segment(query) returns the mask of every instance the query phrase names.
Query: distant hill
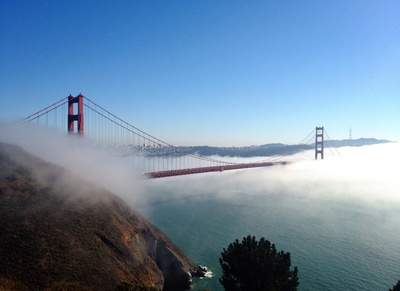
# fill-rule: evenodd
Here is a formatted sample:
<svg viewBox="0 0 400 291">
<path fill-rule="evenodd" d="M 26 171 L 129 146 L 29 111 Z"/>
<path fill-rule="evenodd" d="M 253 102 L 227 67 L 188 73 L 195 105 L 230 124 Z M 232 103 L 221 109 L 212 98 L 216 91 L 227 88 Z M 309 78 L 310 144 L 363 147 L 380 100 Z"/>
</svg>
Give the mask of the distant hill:
<svg viewBox="0 0 400 291">
<path fill-rule="evenodd" d="M 278 143 L 274 143 L 270 144 L 266 144 L 257 146 L 233 147 L 221 147 L 199 146 L 192 146 L 182 147 L 186 153 L 197 154 L 204 156 L 210 156 L 217 155 L 222 157 L 226 156 L 233 157 L 245 157 L 266 156 L 285 155 L 289 155 L 306 150 L 314 149 L 314 144 L 308 145 L 303 144 L 295 145 L 289 145 Z M 391 141 L 385 140 L 380 140 L 373 138 L 361 138 L 359 139 L 354 139 L 325 141 L 325 146 L 328 147 L 359 146 L 387 143 Z"/>
<path fill-rule="evenodd" d="M 374 138 L 360 138 L 358 139 L 354 139 L 336 140 L 332 140 L 333 145 L 336 147 L 355 146 L 361 146 L 379 144 L 386 143 L 390 143 L 391 141 L 383 139 L 379 140 Z M 327 144 L 328 145 L 332 146 L 329 141 Z"/>
<path fill-rule="evenodd" d="M 0 283 L 8 282 L 9 286 L 17 286 L 20 291 L 24 285 L 31 290 L 43 290 L 53 286 L 53 290 L 68 290 L 55 287 L 62 285 L 80 286 L 79 290 L 114 290 L 118 283 L 125 280 L 144 286 L 154 287 L 158 290 L 175 291 L 189 289 L 191 275 L 201 275 L 201 269 L 177 247 L 167 236 L 129 207 L 118 197 L 106 190 L 87 183 L 58 166 L 43 161 L 27 153 L 15 146 L 0 143 Z M 0 290 L 14 289 L 12 287 L 3 289 L 0 284 Z"/>
</svg>

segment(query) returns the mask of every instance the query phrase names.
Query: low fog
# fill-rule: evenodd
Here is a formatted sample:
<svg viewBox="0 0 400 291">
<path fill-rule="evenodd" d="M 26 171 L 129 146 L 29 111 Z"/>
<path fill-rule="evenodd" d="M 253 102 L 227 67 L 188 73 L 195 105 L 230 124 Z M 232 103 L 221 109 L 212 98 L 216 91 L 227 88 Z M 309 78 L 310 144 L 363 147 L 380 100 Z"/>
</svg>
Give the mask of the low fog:
<svg viewBox="0 0 400 291">
<path fill-rule="evenodd" d="M 106 188 L 124 199 L 129 199 L 130 203 L 136 204 L 136 199 L 140 198 L 142 192 L 140 189 L 140 181 L 143 177 L 129 160 L 122 157 L 116 153 L 97 148 L 78 136 L 74 136 L 50 130 L 37 125 L 26 124 L 22 125 L 16 125 L 4 124 L 0 126 L 0 142 L 17 145 L 26 151 L 44 160 L 61 166 L 72 172 L 73 174 L 98 186 Z M 73 180 L 68 183 L 74 184 Z"/>
<path fill-rule="evenodd" d="M 368 203 L 372 205 L 387 207 L 400 207 L 400 180 L 398 176 L 400 159 L 400 143 L 396 142 L 371 146 L 338 148 L 339 153 L 325 149 L 325 160 L 314 160 L 314 151 L 305 151 L 286 158 L 295 162 L 290 165 L 202 174 L 145 180 L 129 159 L 117 154 L 95 148 L 83 139 L 69 136 L 32 125 L 14 126 L 2 124 L 0 128 L 0 142 L 18 145 L 33 155 L 66 168 L 82 178 L 112 191 L 134 207 L 139 207 L 154 202 L 152 193 L 168 192 L 168 197 L 164 197 L 165 200 L 187 198 L 194 195 L 212 194 L 222 199 L 235 199 L 244 193 L 248 195 L 281 195 L 313 199 L 319 199 L 359 203 Z M 267 159 L 265 157 L 249 158 L 218 158 L 227 161 L 241 162 Z"/>
<path fill-rule="evenodd" d="M 207 193 L 215 193 L 219 198 L 234 199 L 243 193 L 255 195 L 282 195 L 303 198 L 331 200 L 338 201 L 368 203 L 379 206 L 393 206 L 400 207 L 400 180 L 398 175 L 400 159 L 400 143 L 389 143 L 377 145 L 356 147 L 343 147 L 338 149 L 339 153 L 331 154 L 326 148 L 324 160 L 314 160 L 314 151 L 305 151 L 286 158 L 294 162 L 288 165 L 214 173 L 172 178 L 148 182 L 146 186 L 152 192 L 167 190 L 177 195 L 197 195 Z M 256 160 L 265 159 L 265 156 L 249 159 L 232 158 L 236 161 Z"/>
</svg>

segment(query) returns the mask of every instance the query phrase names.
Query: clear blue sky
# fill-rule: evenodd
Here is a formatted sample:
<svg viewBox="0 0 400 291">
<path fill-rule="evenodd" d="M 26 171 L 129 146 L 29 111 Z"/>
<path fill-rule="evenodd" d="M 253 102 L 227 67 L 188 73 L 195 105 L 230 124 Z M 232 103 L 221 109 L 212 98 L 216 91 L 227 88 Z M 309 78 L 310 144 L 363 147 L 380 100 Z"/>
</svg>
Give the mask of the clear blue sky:
<svg viewBox="0 0 400 291">
<path fill-rule="evenodd" d="M 118 116 L 152 135 L 176 145 L 217 145 L 236 146 L 277 142 L 294 144 L 299 142 L 316 126 L 324 126 L 332 139 L 347 139 L 351 127 L 353 138 L 366 137 L 385 138 L 400 141 L 400 1 L 319 1 L 213 1 L 28 1 L 0 0 L 0 121 L 24 117 L 64 97 L 81 93 Z"/>
</svg>

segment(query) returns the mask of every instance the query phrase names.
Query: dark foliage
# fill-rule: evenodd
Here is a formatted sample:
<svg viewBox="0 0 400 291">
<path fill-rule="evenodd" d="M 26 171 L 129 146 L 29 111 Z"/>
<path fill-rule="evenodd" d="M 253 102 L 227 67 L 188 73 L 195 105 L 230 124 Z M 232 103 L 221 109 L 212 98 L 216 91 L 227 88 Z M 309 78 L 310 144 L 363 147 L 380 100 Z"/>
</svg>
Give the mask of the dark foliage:
<svg viewBox="0 0 400 291">
<path fill-rule="evenodd" d="M 16 290 L 25 291 L 29 291 L 29 289 L 27 286 L 20 282 L 11 280 L 6 278 L 0 278 L 0 289 L 1 291 L 10 290 Z"/>
<path fill-rule="evenodd" d="M 290 253 L 282 251 L 277 251 L 275 245 L 262 237 L 258 242 L 254 236 L 249 236 L 243 238 L 242 242 L 236 240 L 229 245 L 227 249 L 224 248 L 219 261 L 222 268 L 223 274 L 219 281 L 227 291 L 268 291 L 266 290 L 276 291 L 297 290 L 298 282 L 298 270 L 296 266 L 291 272 L 290 268 L 291 264 Z"/>
<path fill-rule="evenodd" d="M 118 283 L 116 289 L 114 290 L 119 291 L 158 291 L 160 290 L 154 287 L 146 286 L 139 284 L 135 284 L 129 281 L 128 281 L 125 280 Z"/>
<path fill-rule="evenodd" d="M 45 290 L 47 291 L 93 291 L 93 289 L 78 282 L 54 282 L 50 287 Z"/>
<path fill-rule="evenodd" d="M 388 290 L 391 291 L 400 291 L 400 279 L 395 286 L 394 286 L 390 289 Z"/>
</svg>

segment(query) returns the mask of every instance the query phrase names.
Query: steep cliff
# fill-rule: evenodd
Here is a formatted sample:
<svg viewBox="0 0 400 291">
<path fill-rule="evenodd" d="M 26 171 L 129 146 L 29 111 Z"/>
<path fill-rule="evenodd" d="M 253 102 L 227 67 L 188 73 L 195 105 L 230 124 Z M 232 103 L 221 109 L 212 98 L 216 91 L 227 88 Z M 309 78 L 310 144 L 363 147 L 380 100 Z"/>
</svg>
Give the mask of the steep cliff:
<svg viewBox="0 0 400 291">
<path fill-rule="evenodd" d="M 57 282 L 77 282 L 97 290 L 113 290 L 118 282 L 124 280 L 164 290 L 189 290 L 192 275 L 202 274 L 200 268 L 189 258 L 162 232 L 129 207 L 118 197 L 106 190 L 81 180 L 62 168 L 39 159 L 12 145 L 0 144 L 0 277 L 24 284 L 32 289 L 43 289 Z"/>
</svg>

